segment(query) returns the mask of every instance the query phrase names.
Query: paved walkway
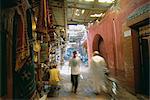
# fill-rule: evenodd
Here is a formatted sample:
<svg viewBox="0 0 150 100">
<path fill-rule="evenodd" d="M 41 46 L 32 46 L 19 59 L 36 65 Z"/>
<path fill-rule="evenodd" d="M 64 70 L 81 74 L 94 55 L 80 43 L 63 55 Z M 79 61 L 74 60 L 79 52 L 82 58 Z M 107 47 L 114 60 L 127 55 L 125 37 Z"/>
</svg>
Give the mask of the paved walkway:
<svg viewBox="0 0 150 100">
<path fill-rule="evenodd" d="M 65 65 L 60 68 L 61 76 L 64 79 L 59 83 L 61 84 L 61 88 L 59 94 L 59 96 L 57 97 L 49 97 L 46 99 L 51 100 L 111 100 L 111 96 L 105 93 L 100 93 L 102 94 L 96 95 L 94 94 L 93 89 L 91 85 L 91 80 L 89 78 L 90 74 L 89 73 L 89 67 L 84 66 L 83 65 L 81 69 L 82 77 L 80 77 L 79 85 L 77 94 L 71 93 L 71 89 L 70 74 L 70 68 L 68 68 L 68 64 L 66 63 Z M 121 92 L 118 97 L 119 97 L 118 100 L 138 100 L 135 96 L 126 91 L 124 90 L 126 89 L 121 88 Z"/>
</svg>

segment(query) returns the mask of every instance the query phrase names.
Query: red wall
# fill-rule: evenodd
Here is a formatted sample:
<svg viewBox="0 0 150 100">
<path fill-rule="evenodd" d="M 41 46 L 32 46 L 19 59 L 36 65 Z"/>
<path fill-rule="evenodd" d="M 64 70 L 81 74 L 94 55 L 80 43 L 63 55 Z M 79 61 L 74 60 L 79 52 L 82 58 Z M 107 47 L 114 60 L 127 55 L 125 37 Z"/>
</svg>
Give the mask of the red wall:
<svg viewBox="0 0 150 100">
<path fill-rule="evenodd" d="M 124 37 L 124 33 L 126 30 L 130 30 L 131 29 L 127 26 L 128 16 L 136 10 L 144 5 L 148 3 L 150 3 L 149 0 L 119 0 L 119 8 L 118 10 L 110 8 L 105 15 L 105 17 L 99 22 L 100 23 L 96 22 L 93 24 L 89 25 L 88 31 L 87 46 L 88 47 L 89 63 L 91 58 L 93 49 L 93 42 L 95 46 L 97 44 L 94 42 L 96 34 L 99 34 L 103 39 L 105 53 L 103 53 L 106 60 L 109 68 L 110 68 L 113 75 L 115 75 L 115 78 L 121 82 L 123 86 L 126 86 L 131 92 L 135 92 L 136 87 L 135 84 L 137 78 L 138 80 L 138 76 L 134 76 L 136 72 L 135 73 L 135 68 L 133 60 L 133 48 L 131 35 L 130 37 Z"/>
<path fill-rule="evenodd" d="M 109 9 L 106 14 L 104 18 L 98 23 L 95 22 L 92 26 L 91 24 L 88 30 L 88 37 L 87 41 L 88 45 L 88 49 L 89 61 L 90 61 L 92 54 L 93 40 L 96 34 L 100 34 L 104 41 L 105 51 L 106 49 L 105 54 L 107 62 L 109 66 L 109 68 L 115 68 L 115 67 L 119 70 L 124 70 L 124 63 L 123 65 L 124 57 L 123 49 L 122 36 L 123 33 L 122 29 L 122 25 L 127 21 L 127 17 L 135 10 L 145 4 L 148 3 L 149 0 L 119 0 L 119 3 L 120 9 L 118 10 Z M 117 54 L 114 53 L 117 52 Z M 114 19 L 114 23 L 113 21 Z"/>
</svg>

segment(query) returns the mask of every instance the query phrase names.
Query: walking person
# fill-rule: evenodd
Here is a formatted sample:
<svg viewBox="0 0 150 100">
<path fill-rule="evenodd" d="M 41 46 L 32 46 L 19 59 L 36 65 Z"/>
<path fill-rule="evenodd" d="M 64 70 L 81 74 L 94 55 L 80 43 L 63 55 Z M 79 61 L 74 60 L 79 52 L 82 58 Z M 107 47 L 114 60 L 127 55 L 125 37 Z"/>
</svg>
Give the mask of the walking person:
<svg viewBox="0 0 150 100">
<path fill-rule="evenodd" d="M 77 55 L 77 51 L 74 51 L 73 54 L 73 56 L 71 60 L 70 58 L 69 65 L 71 68 L 71 78 L 72 88 L 72 92 L 77 93 L 78 84 L 79 80 L 80 72 L 80 67 L 81 61 L 79 57 Z"/>
<path fill-rule="evenodd" d="M 90 63 L 90 69 L 92 73 L 91 72 L 92 77 L 90 78 L 92 78 L 93 86 L 95 93 L 95 94 L 99 94 L 101 91 L 106 92 L 107 92 L 107 90 L 105 82 L 106 82 L 105 71 L 103 70 L 105 70 L 107 65 L 103 57 L 101 56 L 100 55 L 98 51 L 94 51 L 93 56 Z"/>
</svg>

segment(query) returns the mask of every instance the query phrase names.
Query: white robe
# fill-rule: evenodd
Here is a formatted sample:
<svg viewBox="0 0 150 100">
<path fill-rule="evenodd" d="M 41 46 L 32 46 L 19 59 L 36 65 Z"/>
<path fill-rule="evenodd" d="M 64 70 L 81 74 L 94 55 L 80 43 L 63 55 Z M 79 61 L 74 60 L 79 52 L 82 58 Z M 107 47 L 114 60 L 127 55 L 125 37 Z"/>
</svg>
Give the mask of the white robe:
<svg viewBox="0 0 150 100">
<path fill-rule="evenodd" d="M 102 91 L 106 92 L 107 91 L 106 84 L 105 85 L 106 79 L 104 70 L 106 67 L 106 63 L 104 59 L 104 58 L 101 57 L 101 56 L 95 55 L 97 56 L 93 56 L 91 60 L 90 67 L 91 74 L 92 78 L 91 76 L 92 80 L 91 78 L 93 84 L 92 85 L 93 89 L 94 87 L 95 92 L 100 93 Z"/>
</svg>

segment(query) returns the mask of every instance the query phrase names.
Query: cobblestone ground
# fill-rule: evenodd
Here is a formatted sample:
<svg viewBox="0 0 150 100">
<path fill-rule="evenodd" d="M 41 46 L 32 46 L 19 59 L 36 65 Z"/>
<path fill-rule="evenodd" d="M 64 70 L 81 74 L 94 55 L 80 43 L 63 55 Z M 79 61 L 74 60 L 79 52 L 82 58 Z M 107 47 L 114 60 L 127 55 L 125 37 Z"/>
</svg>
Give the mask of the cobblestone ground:
<svg viewBox="0 0 150 100">
<path fill-rule="evenodd" d="M 93 89 L 91 85 L 89 69 L 89 67 L 83 65 L 81 69 L 81 72 L 83 77 L 80 78 L 77 94 L 71 93 L 71 89 L 70 74 L 70 68 L 68 68 L 68 64 L 66 63 L 65 65 L 60 68 L 61 76 L 64 79 L 60 82 L 61 88 L 59 92 L 59 96 L 55 97 L 49 97 L 46 99 L 51 100 L 112 100 L 111 96 L 105 93 L 102 93 L 98 95 L 95 95 Z M 121 88 L 120 87 L 121 91 L 120 89 L 120 94 L 118 96 L 118 100 L 138 100 L 135 96 L 126 91 L 125 89 Z"/>
</svg>

